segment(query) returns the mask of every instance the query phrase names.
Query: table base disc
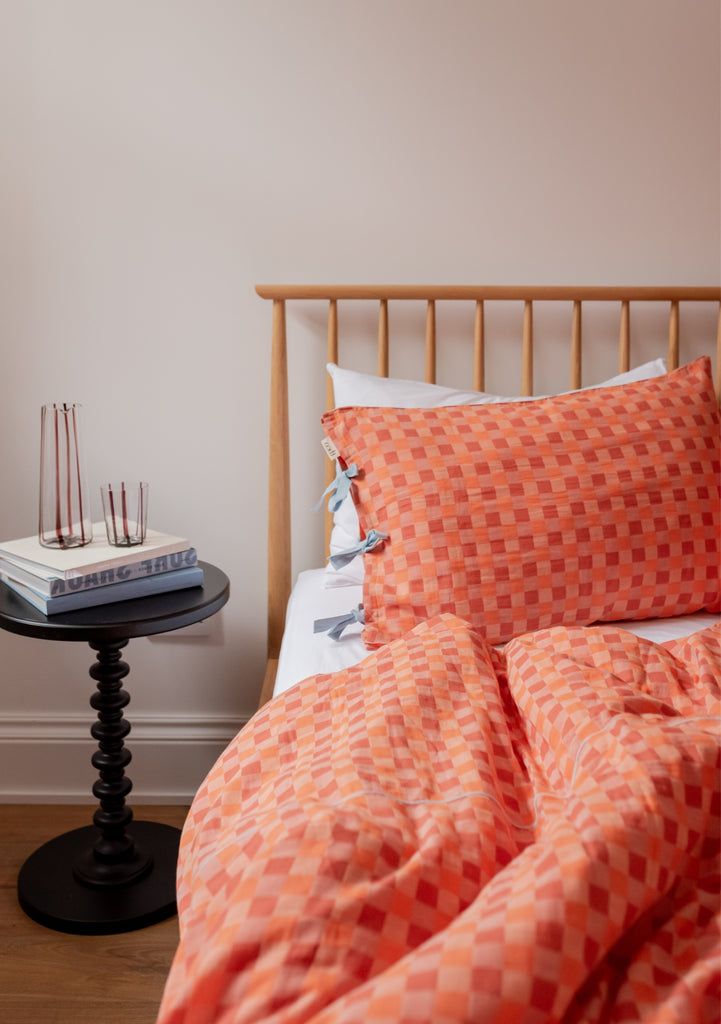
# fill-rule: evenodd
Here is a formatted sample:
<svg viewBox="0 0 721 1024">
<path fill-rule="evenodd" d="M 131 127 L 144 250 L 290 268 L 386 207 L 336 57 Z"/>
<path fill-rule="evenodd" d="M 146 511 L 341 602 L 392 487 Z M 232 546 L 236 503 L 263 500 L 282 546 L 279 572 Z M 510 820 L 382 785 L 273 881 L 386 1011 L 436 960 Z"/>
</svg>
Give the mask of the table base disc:
<svg viewBox="0 0 721 1024">
<path fill-rule="evenodd" d="M 128 830 L 141 848 L 153 856 L 152 870 L 135 881 L 117 886 L 88 886 L 78 882 L 73 873 L 73 864 L 98 838 L 98 830 L 93 826 L 86 826 L 58 836 L 37 849 L 25 862 L 18 875 L 18 896 L 20 905 L 26 914 L 39 923 L 55 930 L 77 934 L 111 934 L 139 929 L 176 914 L 175 878 L 180 832 L 177 828 L 155 822 L 133 821 Z"/>
</svg>

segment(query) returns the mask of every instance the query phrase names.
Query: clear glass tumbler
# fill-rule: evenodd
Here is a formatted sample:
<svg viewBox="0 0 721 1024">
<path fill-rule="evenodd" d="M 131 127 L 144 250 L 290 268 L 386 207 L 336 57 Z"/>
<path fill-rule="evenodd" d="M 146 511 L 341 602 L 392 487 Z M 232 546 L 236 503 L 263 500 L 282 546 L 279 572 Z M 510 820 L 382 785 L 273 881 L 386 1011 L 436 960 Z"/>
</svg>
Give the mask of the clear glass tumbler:
<svg viewBox="0 0 721 1024">
<path fill-rule="evenodd" d="M 100 485 L 108 542 L 113 546 L 126 547 L 138 545 L 144 542 L 147 528 L 148 484 L 144 482 L 128 484 L 121 482 L 117 484 Z"/>
<path fill-rule="evenodd" d="M 41 407 L 41 439 L 38 538 L 43 546 L 57 548 L 72 548 L 88 544 L 92 538 L 92 528 L 80 438 L 80 405 L 76 403 L 51 403 Z"/>
</svg>

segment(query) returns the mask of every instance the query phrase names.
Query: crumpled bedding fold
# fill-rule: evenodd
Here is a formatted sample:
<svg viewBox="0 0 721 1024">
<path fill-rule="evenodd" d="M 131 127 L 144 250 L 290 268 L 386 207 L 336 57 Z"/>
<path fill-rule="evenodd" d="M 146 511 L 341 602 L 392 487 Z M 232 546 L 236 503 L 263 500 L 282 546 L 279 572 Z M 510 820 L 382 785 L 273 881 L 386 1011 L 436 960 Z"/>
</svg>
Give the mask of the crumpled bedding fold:
<svg viewBox="0 0 721 1024">
<path fill-rule="evenodd" d="M 721 1019 L 719 857 L 721 802 L 721 625 L 660 647 L 615 627 L 553 628 L 518 638 L 496 653 L 460 619 L 445 614 L 420 625 L 351 669 L 306 680 L 264 707 L 223 753 L 196 796 L 184 829 L 177 875 L 181 938 L 160 1008 L 159 1024 L 407 1024 L 473 1022 L 712 1022 Z"/>
</svg>

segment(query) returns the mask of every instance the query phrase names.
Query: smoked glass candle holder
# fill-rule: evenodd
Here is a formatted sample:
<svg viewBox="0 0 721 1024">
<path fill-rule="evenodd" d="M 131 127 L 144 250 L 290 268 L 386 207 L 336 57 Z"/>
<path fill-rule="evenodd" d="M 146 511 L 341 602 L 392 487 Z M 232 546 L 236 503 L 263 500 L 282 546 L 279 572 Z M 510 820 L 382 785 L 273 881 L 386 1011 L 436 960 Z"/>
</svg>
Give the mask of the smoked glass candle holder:
<svg viewBox="0 0 721 1024">
<path fill-rule="evenodd" d="M 41 407 L 41 440 L 38 538 L 41 545 L 54 548 L 72 548 L 88 544 L 93 537 L 81 445 L 80 405 L 76 403 L 51 403 Z"/>
<path fill-rule="evenodd" d="M 108 541 L 113 546 L 128 547 L 142 544 L 145 540 L 147 525 L 148 493 L 148 484 L 144 482 L 130 483 L 121 482 L 117 484 L 108 484 L 100 486 Z"/>
</svg>

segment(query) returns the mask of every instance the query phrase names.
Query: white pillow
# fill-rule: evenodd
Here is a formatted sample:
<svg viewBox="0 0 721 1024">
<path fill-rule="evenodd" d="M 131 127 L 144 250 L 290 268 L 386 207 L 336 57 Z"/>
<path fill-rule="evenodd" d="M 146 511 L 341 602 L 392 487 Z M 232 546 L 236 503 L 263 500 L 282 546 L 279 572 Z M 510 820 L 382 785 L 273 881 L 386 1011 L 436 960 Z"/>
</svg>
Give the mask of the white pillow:
<svg viewBox="0 0 721 1024">
<path fill-rule="evenodd" d="M 514 401 L 533 401 L 546 396 L 502 396 L 476 391 L 462 391 L 422 382 L 373 376 L 341 368 L 333 363 L 327 363 L 327 369 L 333 381 L 335 404 L 337 408 L 348 406 L 366 406 L 408 408 L 419 408 L 500 403 Z M 592 387 L 615 386 L 666 374 L 666 366 L 663 359 L 658 359 L 623 373 Z"/>
<path fill-rule="evenodd" d="M 499 396 L 483 392 L 457 390 L 421 382 L 390 378 L 384 378 L 340 368 L 336 364 L 328 363 L 327 369 L 332 379 L 336 407 L 363 406 L 406 408 L 427 408 L 444 406 L 489 404 L 513 401 L 533 401 L 546 396 Z M 359 543 L 360 533 L 357 514 L 350 494 L 334 514 L 334 523 L 330 541 L 330 553 L 334 554 L 344 551 Z M 326 568 L 325 588 L 363 584 L 364 573 L 363 556 L 359 555 L 341 569 L 333 569 L 329 561 Z M 667 373 L 664 359 L 656 359 L 591 387 L 619 386 L 636 381 L 660 376 Z"/>
</svg>

